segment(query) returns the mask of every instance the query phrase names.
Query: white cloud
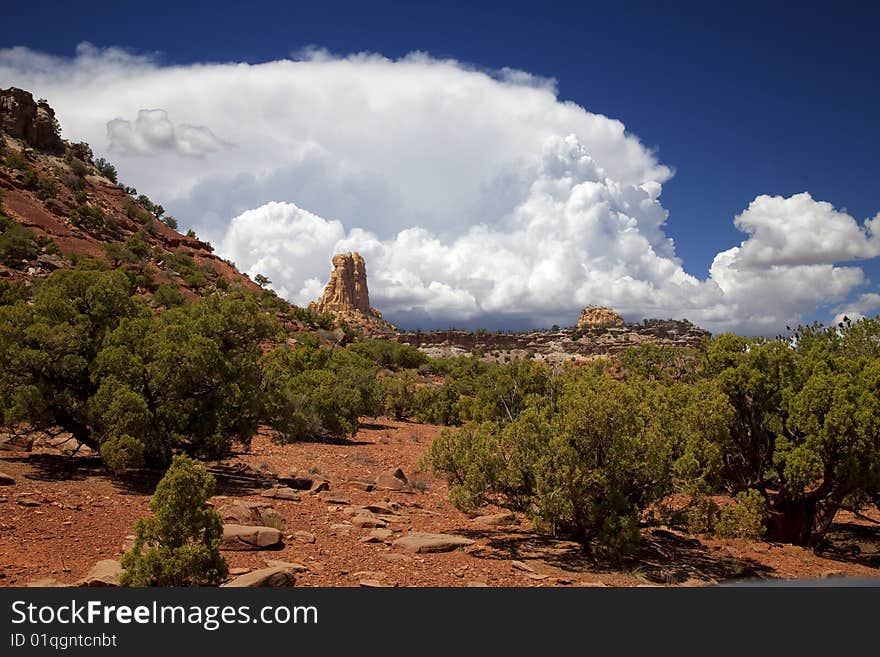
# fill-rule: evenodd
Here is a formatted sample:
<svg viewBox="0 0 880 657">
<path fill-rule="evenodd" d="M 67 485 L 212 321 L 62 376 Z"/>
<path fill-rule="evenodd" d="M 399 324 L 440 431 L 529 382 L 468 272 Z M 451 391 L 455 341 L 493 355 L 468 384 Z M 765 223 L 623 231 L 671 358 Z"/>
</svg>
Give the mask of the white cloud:
<svg viewBox="0 0 880 657">
<path fill-rule="evenodd" d="M 759 196 L 734 221 L 747 239 L 716 256 L 705 280 L 686 274 L 665 229 L 667 214 L 659 199 L 671 171 L 620 122 L 558 99 L 555 81 L 508 69 L 492 72 L 416 53 L 396 61 L 368 53 L 341 57 L 323 51 L 257 65 L 229 63 L 163 67 L 150 58 L 84 45 L 68 60 L 20 48 L 0 50 L 0 78 L 51 100 L 69 138 L 89 141 L 98 155 L 111 153 L 123 180 L 152 196 L 250 274 L 266 273 L 280 293 L 301 305 L 318 296 L 336 250 L 358 250 L 366 256 L 373 304 L 391 318 L 427 326 L 448 323 L 570 324 L 587 303 L 609 304 L 634 321 L 646 316 L 686 317 L 711 329 L 773 333 L 830 304 L 841 306 L 867 282 L 861 267 L 838 264 L 878 255 L 880 215 L 863 223 L 806 193 L 787 198 Z M 216 134 L 237 145 L 211 157 L 186 158 L 218 148 Z"/>
<path fill-rule="evenodd" d="M 200 157 L 216 152 L 229 145 L 220 139 L 207 127 L 182 124 L 175 126 L 168 117 L 168 113 L 162 109 L 141 109 L 133 122 L 117 117 L 107 123 L 108 149 L 115 155 L 149 155 L 164 151 L 173 151 L 185 156 Z"/>
<path fill-rule="evenodd" d="M 836 324 L 842 321 L 845 317 L 855 321 L 867 317 L 877 316 L 880 311 L 880 294 L 874 293 L 865 293 L 850 302 L 834 309 L 836 313 L 832 321 Z"/>
</svg>

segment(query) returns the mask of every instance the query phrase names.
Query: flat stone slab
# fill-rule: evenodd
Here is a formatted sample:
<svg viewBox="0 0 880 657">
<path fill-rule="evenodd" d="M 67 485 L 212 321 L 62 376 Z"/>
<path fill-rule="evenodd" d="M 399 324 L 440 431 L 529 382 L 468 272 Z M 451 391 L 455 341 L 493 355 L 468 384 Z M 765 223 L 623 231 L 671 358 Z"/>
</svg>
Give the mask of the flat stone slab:
<svg viewBox="0 0 880 657">
<path fill-rule="evenodd" d="M 15 479 L 12 476 L 2 472 L 0 472 L 0 485 L 12 485 L 15 483 Z"/>
<path fill-rule="evenodd" d="M 293 501 L 300 501 L 300 493 L 294 489 L 284 486 L 273 486 L 273 487 L 262 492 L 261 495 L 266 498 L 279 499 Z"/>
<path fill-rule="evenodd" d="M 77 586 L 92 587 L 116 587 L 120 586 L 120 581 L 123 571 L 120 561 L 108 559 L 98 561 L 84 578 L 77 583 Z"/>
<path fill-rule="evenodd" d="M 349 497 L 326 490 L 318 493 L 318 497 L 327 504 L 340 505 L 348 505 L 352 502 Z"/>
<path fill-rule="evenodd" d="M 473 545 L 474 541 L 461 536 L 449 534 L 435 534 L 416 532 L 413 532 L 394 541 L 392 545 L 413 553 L 422 553 L 445 552 Z"/>
<path fill-rule="evenodd" d="M 295 585 L 295 573 L 294 569 L 284 566 L 275 566 L 256 570 L 240 576 L 222 585 L 222 587 L 290 587 Z"/>
<path fill-rule="evenodd" d="M 306 566 L 297 562 L 288 562 L 280 560 L 267 559 L 266 561 L 267 567 L 273 568 L 276 567 L 282 567 L 290 569 L 296 572 L 308 572 L 310 569 Z"/>
<path fill-rule="evenodd" d="M 515 524 L 517 520 L 516 516 L 510 512 L 502 512 L 500 513 L 483 515 L 475 517 L 471 522 L 472 526 L 482 528 L 510 525 Z"/>
<path fill-rule="evenodd" d="M 262 526 L 249 526 L 233 524 L 225 524 L 223 528 L 223 535 L 220 548 L 224 550 L 257 550 L 273 548 L 282 545 L 282 533 L 278 529 Z"/>
</svg>

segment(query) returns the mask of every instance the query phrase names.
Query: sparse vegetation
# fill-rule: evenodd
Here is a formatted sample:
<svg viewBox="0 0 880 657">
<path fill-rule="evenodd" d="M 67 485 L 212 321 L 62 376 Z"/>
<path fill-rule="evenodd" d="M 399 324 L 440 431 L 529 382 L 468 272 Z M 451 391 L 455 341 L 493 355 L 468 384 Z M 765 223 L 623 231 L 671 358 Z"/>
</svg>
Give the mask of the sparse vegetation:
<svg viewBox="0 0 880 657">
<path fill-rule="evenodd" d="M 219 550 L 222 534 L 222 521 L 219 514 L 205 503 L 213 495 L 215 487 L 214 478 L 199 464 L 183 456 L 176 456 L 171 466 L 158 485 L 149 505 L 154 516 L 140 519 L 135 526 L 135 541 L 133 546 L 122 558 L 123 574 L 121 583 L 125 586 L 192 586 L 217 585 L 227 577 L 228 568 Z"/>
</svg>

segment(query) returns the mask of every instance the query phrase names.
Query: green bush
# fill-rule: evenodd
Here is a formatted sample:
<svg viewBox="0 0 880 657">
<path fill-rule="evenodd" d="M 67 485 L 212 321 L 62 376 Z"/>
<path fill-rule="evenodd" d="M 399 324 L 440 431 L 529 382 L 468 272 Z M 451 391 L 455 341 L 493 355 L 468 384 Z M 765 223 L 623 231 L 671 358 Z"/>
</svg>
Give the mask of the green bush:
<svg viewBox="0 0 880 657">
<path fill-rule="evenodd" d="M 115 184 L 118 182 L 116 168 L 110 163 L 103 158 L 97 158 L 94 162 L 95 167 L 100 174 Z"/>
<path fill-rule="evenodd" d="M 23 266 L 23 262 L 35 258 L 39 251 L 37 243 L 33 232 L 0 213 L 0 263 L 10 267 L 19 268 Z"/>
<path fill-rule="evenodd" d="M 723 506 L 720 510 L 715 528 L 715 532 L 720 536 L 741 538 L 756 540 L 762 537 L 766 530 L 766 520 L 768 515 L 767 502 L 760 492 L 754 489 L 750 489 L 736 494 L 734 504 Z"/>
<path fill-rule="evenodd" d="M 406 419 L 412 414 L 415 389 L 415 377 L 411 371 L 405 371 L 400 374 L 393 376 L 387 376 L 380 379 L 380 395 L 383 401 L 383 409 L 386 415 L 390 415 L 399 420 Z"/>
<path fill-rule="evenodd" d="M 171 308 L 183 305 L 186 300 L 184 295 L 177 286 L 170 284 L 163 284 L 158 286 L 154 293 L 154 299 L 158 303 L 166 308 Z"/>
<path fill-rule="evenodd" d="M 414 369 L 427 362 L 429 358 L 416 348 L 408 345 L 386 340 L 363 340 L 349 345 L 348 349 L 365 357 L 384 368 L 391 369 Z"/>
<path fill-rule="evenodd" d="M 112 471 L 118 473 L 128 469 L 144 467 L 145 462 L 144 445 L 138 440 L 127 434 L 123 434 L 108 439 L 101 444 L 100 451 L 103 463 Z"/>
<path fill-rule="evenodd" d="M 202 466 L 183 456 L 175 456 L 172 464 L 158 485 L 149 505 L 154 516 L 140 519 L 135 526 L 135 541 L 133 547 L 122 556 L 123 573 L 121 583 L 125 586 L 194 586 L 217 585 L 228 576 L 228 567 L 219 550 L 223 528 L 221 516 L 205 503 L 214 494 L 215 480 Z"/>
</svg>

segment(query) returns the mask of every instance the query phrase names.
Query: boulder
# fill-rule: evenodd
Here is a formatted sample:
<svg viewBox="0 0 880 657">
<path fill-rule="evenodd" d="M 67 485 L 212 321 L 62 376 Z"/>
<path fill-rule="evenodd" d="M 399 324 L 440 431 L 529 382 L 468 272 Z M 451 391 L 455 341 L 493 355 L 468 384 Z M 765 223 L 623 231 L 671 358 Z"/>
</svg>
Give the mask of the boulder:
<svg viewBox="0 0 880 657">
<path fill-rule="evenodd" d="M 371 514 L 362 514 L 354 517 L 351 521 L 354 526 L 361 528 L 386 528 L 387 522 Z"/>
<path fill-rule="evenodd" d="M 0 432 L 0 450 L 29 452 L 33 449 L 34 437 L 32 433 Z"/>
<path fill-rule="evenodd" d="M 309 488 L 309 494 L 316 495 L 322 492 L 330 490 L 330 485 L 328 481 L 324 480 L 315 480 Z"/>
<path fill-rule="evenodd" d="M 286 521 L 284 516 L 267 503 L 235 501 L 222 504 L 216 507 L 224 523 L 241 525 L 274 527 L 282 531 L 286 531 Z"/>
<path fill-rule="evenodd" d="M 263 526 L 252 526 L 233 524 L 224 524 L 223 535 L 220 548 L 224 550 L 237 550 L 239 551 L 268 549 L 283 546 L 282 532 L 275 528 Z"/>
<path fill-rule="evenodd" d="M 502 512 L 500 513 L 484 515 L 475 517 L 471 522 L 474 527 L 481 528 L 494 527 L 498 526 L 511 525 L 517 522 L 516 516 L 510 512 Z"/>
<path fill-rule="evenodd" d="M 280 560 L 267 559 L 266 563 L 268 567 L 284 567 L 292 570 L 296 572 L 308 572 L 309 568 L 301 563 L 295 562 L 288 562 Z"/>
<path fill-rule="evenodd" d="M 313 480 L 309 478 L 305 478 L 292 475 L 288 477 L 279 477 L 277 481 L 281 484 L 297 490 L 309 490 L 313 485 Z"/>
<path fill-rule="evenodd" d="M 306 543 L 316 543 L 316 537 L 313 533 L 306 531 L 301 531 L 294 532 L 293 536 L 296 541 Z"/>
<path fill-rule="evenodd" d="M 392 545 L 413 553 L 422 553 L 445 552 L 472 545 L 474 541 L 461 536 L 449 534 L 436 534 L 417 532 L 412 532 L 407 535 L 395 540 Z"/>
<path fill-rule="evenodd" d="M 120 586 L 120 580 L 123 573 L 122 567 L 119 561 L 110 559 L 97 561 L 95 565 L 83 579 L 77 582 L 77 586 L 92 587 L 115 587 Z"/>
<path fill-rule="evenodd" d="M 224 587 L 291 587 L 295 585 L 295 573 L 294 569 L 284 566 L 275 566 L 256 570 L 237 577 L 222 585 Z"/>
<path fill-rule="evenodd" d="M 321 500 L 328 504 L 343 505 L 348 505 L 352 502 L 349 497 L 329 491 L 324 491 L 318 494 L 318 496 Z"/>
<path fill-rule="evenodd" d="M 279 499 L 291 501 L 300 501 L 300 493 L 294 489 L 284 486 L 276 486 L 262 492 L 261 496 L 274 499 Z"/>
<path fill-rule="evenodd" d="M 58 152 L 64 150 L 54 111 L 45 101 L 36 102 L 30 92 L 13 87 L 0 91 L 0 131 L 19 139 L 36 149 Z"/>
<path fill-rule="evenodd" d="M 401 490 L 407 487 L 408 481 L 405 474 L 401 468 L 394 468 L 382 472 L 378 476 L 376 480 L 377 487 L 390 490 Z"/>
</svg>

